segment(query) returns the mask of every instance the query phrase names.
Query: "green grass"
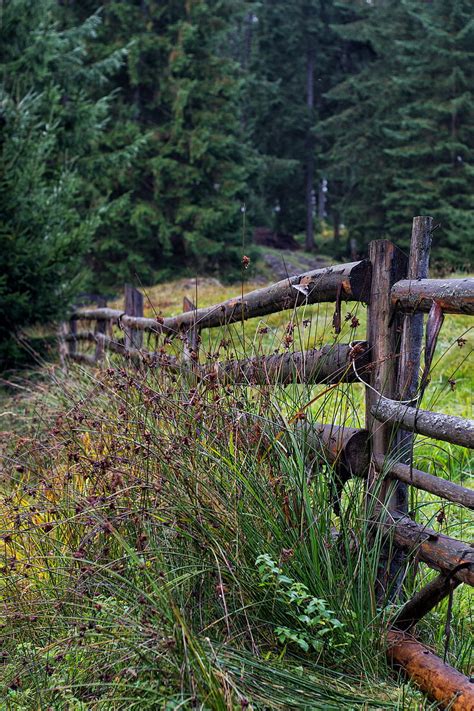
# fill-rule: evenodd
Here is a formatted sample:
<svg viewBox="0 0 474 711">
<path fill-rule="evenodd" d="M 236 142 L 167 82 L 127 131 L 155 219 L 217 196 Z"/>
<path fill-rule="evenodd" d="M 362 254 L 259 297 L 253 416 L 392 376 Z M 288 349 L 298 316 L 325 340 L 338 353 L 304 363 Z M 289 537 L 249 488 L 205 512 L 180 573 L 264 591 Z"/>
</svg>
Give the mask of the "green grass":
<svg viewBox="0 0 474 711">
<path fill-rule="evenodd" d="M 364 426 L 363 387 L 357 383 L 325 391 L 324 386 L 250 387 L 221 388 L 210 381 L 197 386 L 187 375 L 170 376 L 161 370 L 123 369 L 120 359 L 111 358 L 105 370 L 74 368 L 66 375 L 49 366 L 44 380 L 5 405 L 4 429 L 2 466 L 0 596 L 3 607 L 0 676 L 7 709 L 124 709 L 227 708 L 284 709 L 431 708 L 418 692 L 387 668 L 383 639 L 398 605 L 377 603 L 373 594 L 382 540 L 370 538 L 362 483 L 355 479 L 346 486 L 340 517 L 333 511 L 334 472 L 324 459 L 314 459 L 308 444 L 288 421 L 302 407 L 310 421 Z M 201 360 L 283 351 L 288 322 L 295 323 L 291 348 L 298 350 L 336 341 L 332 328 L 333 305 L 318 305 L 202 334 Z M 472 417 L 468 355 L 473 346 L 471 330 L 461 348 L 456 342 L 469 325 L 465 317 L 446 317 L 423 407 Z M 469 486 L 472 461 L 462 448 L 420 439 L 415 448 L 415 464 Z M 417 492 L 410 501 L 418 520 L 466 541 L 472 539 L 472 519 L 466 511 Z M 472 600 L 464 586 L 455 592 L 448 660 L 467 673 L 472 663 Z M 179 311 L 184 292 L 193 299 L 192 288 L 180 282 L 151 289 L 148 311 L 167 315 Z M 441 605 L 418 626 L 421 638 L 443 654 L 446 603 Z M 337 339 L 345 342 L 364 338 L 366 310 L 360 304 L 343 306 L 343 331 Z M 239 292 L 208 280 L 198 288 L 198 305 L 208 305 Z M 305 608 L 314 597 L 342 624 L 320 635 L 325 621 Z M 281 571 L 266 578 L 256 563 L 263 554 Z M 434 573 L 419 565 L 416 589 Z M 166 352 L 179 353 L 181 342 L 171 342 Z M 306 651 L 301 641 L 324 640 Z"/>
</svg>

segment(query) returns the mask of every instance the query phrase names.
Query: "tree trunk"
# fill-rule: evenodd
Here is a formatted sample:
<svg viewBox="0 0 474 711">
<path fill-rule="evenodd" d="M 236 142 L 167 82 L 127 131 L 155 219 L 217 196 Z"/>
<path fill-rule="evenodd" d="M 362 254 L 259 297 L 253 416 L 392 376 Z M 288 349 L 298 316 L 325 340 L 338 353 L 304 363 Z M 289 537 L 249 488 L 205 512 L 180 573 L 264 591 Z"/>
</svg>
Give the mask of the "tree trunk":
<svg viewBox="0 0 474 711">
<path fill-rule="evenodd" d="M 308 113 L 308 121 L 306 147 L 307 154 L 306 157 L 306 237 L 305 246 L 306 250 L 310 251 L 314 250 L 313 201 L 314 163 L 314 140 L 312 134 L 312 128 L 314 105 L 314 71 L 315 65 L 314 52 L 310 44 L 312 39 L 308 38 L 308 43 L 306 67 L 307 103 Z"/>
</svg>

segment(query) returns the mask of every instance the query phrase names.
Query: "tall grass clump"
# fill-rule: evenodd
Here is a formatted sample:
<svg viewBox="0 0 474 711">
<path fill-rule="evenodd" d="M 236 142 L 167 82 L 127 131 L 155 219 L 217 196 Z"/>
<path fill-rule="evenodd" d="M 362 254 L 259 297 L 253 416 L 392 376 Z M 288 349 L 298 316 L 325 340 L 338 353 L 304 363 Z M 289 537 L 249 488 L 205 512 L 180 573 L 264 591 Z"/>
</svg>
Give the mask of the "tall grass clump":
<svg viewBox="0 0 474 711">
<path fill-rule="evenodd" d="M 396 606 L 374 599 L 382 539 L 369 527 L 370 513 L 361 482 L 352 480 L 334 507 L 340 484 L 332 467 L 317 451 L 305 425 L 328 420 L 328 410 L 340 423 L 355 424 L 360 419 L 352 386 L 329 387 L 224 385 L 212 376 L 198 381 L 190 370 L 174 374 L 155 366 L 123 367 L 112 359 L 99 370 L 71 369 L 65 377 L 56 371 L 53 384 L 32 400 L 33 424 L 19 428 L 4 449 L 0 503 L 2 638 L 0 677 L 7 709 L 152 709 L 423 708 L 421 697 L 388 670 L 385 658 L 385 634 Z M 229 337 L 217 336 L 203 345 L 203 358 L 210 362 L 240 347 Z M 266 325 L 249 333 L 254 353 L 267 352 L 272 329 Z M 283 340 L 300 332 L 306 344 L 307 333 L 284 326 Z"/>
</svg>

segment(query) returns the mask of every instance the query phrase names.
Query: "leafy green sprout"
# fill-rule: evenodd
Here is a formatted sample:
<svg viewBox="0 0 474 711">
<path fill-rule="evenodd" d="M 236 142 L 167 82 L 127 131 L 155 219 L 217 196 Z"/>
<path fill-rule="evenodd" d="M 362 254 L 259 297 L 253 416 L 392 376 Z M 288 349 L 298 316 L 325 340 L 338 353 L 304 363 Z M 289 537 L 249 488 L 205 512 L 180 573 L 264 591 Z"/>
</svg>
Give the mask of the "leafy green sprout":
<svg viewBox="0 0 474 711">
<path fill-rule="evenodd" d="M 285 644 L 295 644 L 305 652 L 314 651 L 319 652 L 324 648 L 340 649 L 346 647 L 354 637 L 344 629 L 344 625 L 327 606 L 327 602 L 323 599 L 312 596 L 306 585 L 284 574 L 282 568 L 278 566 L 269 554 L 262 554 L 256 559 L 256 564 L 261 581 L 259 586 L 274 592 L 276 599 L 287 607 L 287 613 L 294 627 L 284 626 L 275 627 L 275 633 L 280 643 Z"/>
</svg>

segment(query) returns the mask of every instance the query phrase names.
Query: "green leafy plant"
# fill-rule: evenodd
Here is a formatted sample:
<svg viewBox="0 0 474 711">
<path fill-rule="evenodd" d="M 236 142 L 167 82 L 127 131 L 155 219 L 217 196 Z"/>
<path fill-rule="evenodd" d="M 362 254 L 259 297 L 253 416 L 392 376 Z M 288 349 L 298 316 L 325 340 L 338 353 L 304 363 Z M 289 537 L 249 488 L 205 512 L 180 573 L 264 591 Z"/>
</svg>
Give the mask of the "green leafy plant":
<svg viewBox="0 0 474 711">
<path fill-rule="evenodd" d="M 277 600 L 288 607 L 288 614 L 293 626 L 277 626 L 275 632 L 278 639 L 283 645 L 294 644 L 307 653 L 311 649 L 320 652 L 324 647 L 335 648 L 343 648 L 349 643 L 353 636 L 344 629 L 344 625 L 327 606 L 327 602 L 323 599 L 312 596 L 309 592 L 307 586 L 285 575 L 283 571 L 268 554 L 262 554 L 256 559 L 256 564 L 261 580 L 260 586 L 274 592 Z"/>
</svg>

